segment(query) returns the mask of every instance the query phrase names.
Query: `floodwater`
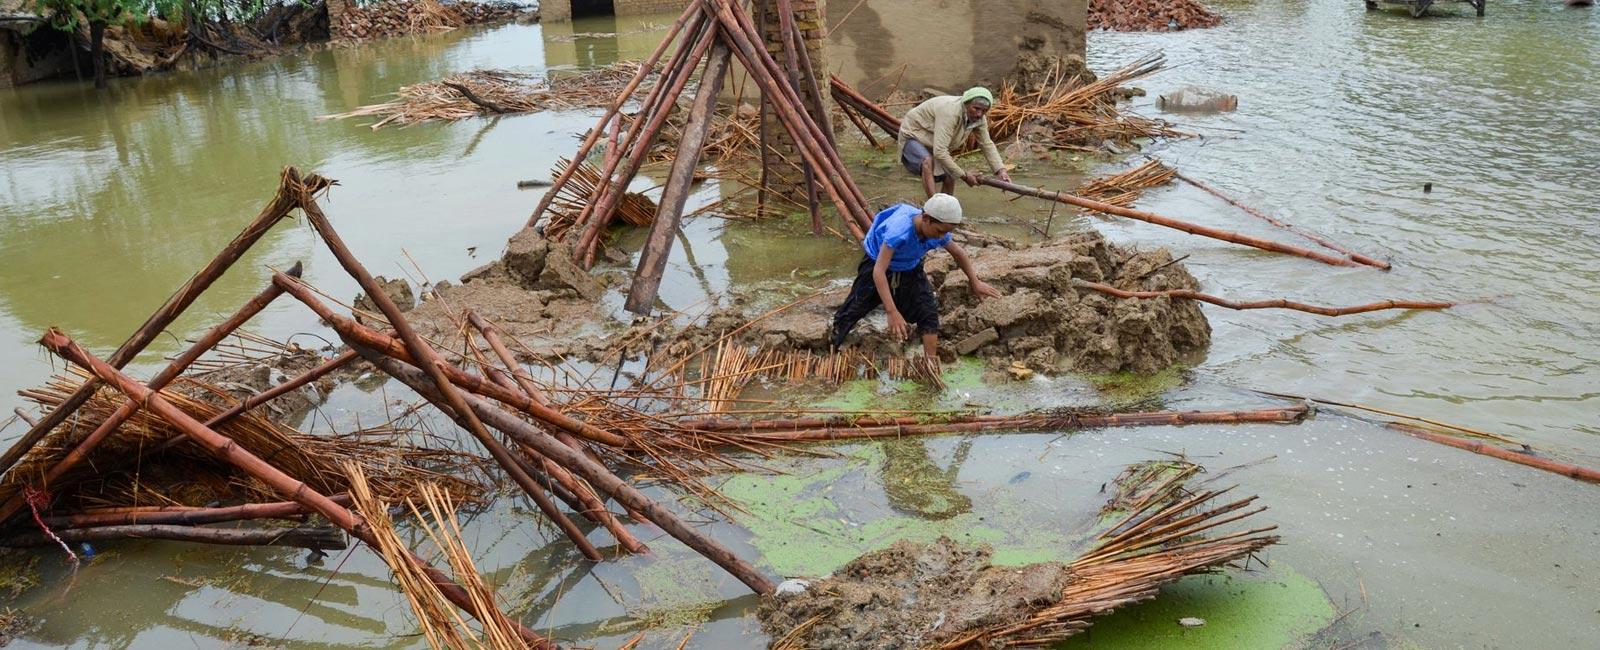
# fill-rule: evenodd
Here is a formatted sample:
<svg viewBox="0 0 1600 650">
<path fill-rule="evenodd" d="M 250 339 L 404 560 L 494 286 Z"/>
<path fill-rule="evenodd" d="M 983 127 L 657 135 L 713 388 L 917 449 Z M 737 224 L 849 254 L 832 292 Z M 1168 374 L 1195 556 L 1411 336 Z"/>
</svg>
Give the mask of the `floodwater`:
<svg viewBox="0 0 1600 650">
<path fill-rule="evenodd" d="M 1600 162 L 1600 134 L 1590 124 L 1600 91 L 1587 67 L 1600 56 L 1600 17 L 1553 2 L 1491 3 L 1485 20 L 1451 13 L 1420 21 L 1347 3 L 1215 2 L 1228 19 L 1219 29 L 1171 34 L 1091 34 L 1090 65 L 1103 72 L 1153 50 L 1167 53 L 1170 69 L 1140 84 L 1151 93 L 1134 104 L 1152 115 L 1154 95 L 1195 83 L 1240 95 L 1237 113 L 1174 117 L 1206 138 L 1157 144 L 1149 152 L 1260 209 L 1395 263 L 1393 272 L 1327 267 L 1135 223 L 1049 217 L 1050 207 L 961 192 L 984 225 L 1013 236 L 1092 225 L 1122 243 L 1173 248 L 1209 292 L 1239 299 L 1286 297 L 1328 305 L 1392 298 L 1474 300 L 1454 311 L 1327 318 L 1276 311 L 1205 310 L 1215 329 L 1210 354 L 1160 397 L 1171 408 L 1267 405 L 1251 387 L 1355 401 L 1509 434 L 1558 457 L 1600 466 L 1600 395 L 1594 388 L 1600 341 L 1600 246 L 1589 177 Z M 1600 630 L 1600 528 L 1595 487 L 1400 436 L 1369 423 L 1326 412 L 1300 426 L 1193 427 L 930 439 L 903 446 L 843 445 L 838 459 L 777 461 L 812 483 L 731 477 L 727 490 L 754 503 L 784 497 L 712 532 L 781 573 L 819 573 L 896 537 L 946 533 L 990 542 L 1020 561 L 1056 556 L 1097 504 L 1099 487 L 1128 463 L 1181 452 L 1215 470 L 1246 464 L 1228 477 L 1260 497 L 1286 543 L 1265 553 L 1273 586 L 1314 583 L 1321 598 L 1180 598 L 1175 608 L 1215 624 L 1185 632 L 1155 609 L 1115 615 L 1089 647 L 1167 640 L 1222 648 L 1294 645 L 1344 612 L 1327 647 L 1588 647 Z M 221 69 L 117 81 L 104 97 L 72 84 L 46 84 L 0 93 L 0 408 L 22 405 L 13 390 L 42 382 L 52 365 L 32 341 L 53 324 L 105 354 L 263 205 L 285 163 L 341 180 L 325 205 L 333 222 L 376 274 L 448 280 L 494 257 L 539 198 L 514 182 L 542 176 L 594 120 L 588 113 L 553 113 L 371 132 L 357 121 L 317 122 L 315 117 L 382 100 L 397 87 L 476 67 L 578 69 L 648 52 L 669 16 L 474 30 L 296 55 Z M 9 602 L 40 622 L 16 647 L 177 647 L 280 642 L 295 647 L 422 647 L 407 609 L 372 553 L 339 553 L 309 568 L 301 555 L 152 543 L 110 545 L 70 579 L 54 553 L 34 556 L 38 586 Z M 648 645 L 715 648 L 754 645 L 760 637 L 738 585 L 654 530 L 639 530 L 657 554 L 588 566 L 512 498 L 470 521 L 468 541 L 516 615 L 564 640 L 610 648 L 649 626 Z M 738 289 L 849 269 L 850 249 L 771 224 L 745 225 L 710 217 L 689 221 L 662 295 L 679 308 Z M 144 370 L 265 285 L 268 268 L 305 260 L 309 280 L 339 297 L 355 290 L 302 223 L 280 225 L 139 362 Z M 1199 222 L 1294 242 L 1191 186 L 1151 190 L 1138 207 Z M 937 403 L 1064 404 L 1100 399 L 1082 379 L 1017 386 L 956 383 Z M 328 335 L 305 311 L 285 302 L 258 317 L 254 330 L 309 345 Z M 1071 187 L 1079 171 L 1111 172 L 1130 163 L 1081 160 L 1077 170 L 1027 163 L 1017 176 L 1040 185 Z M 880 162 L 860 169 L 869 193 L 884 201 L 913 196 L 917 185 Z M 341 387 L 325 408 L 337 422 L 382 408 L 379 396 Z M 1222 625 L 1236 619 L 1275 621 L 1272 630 Z"/>
</svg>

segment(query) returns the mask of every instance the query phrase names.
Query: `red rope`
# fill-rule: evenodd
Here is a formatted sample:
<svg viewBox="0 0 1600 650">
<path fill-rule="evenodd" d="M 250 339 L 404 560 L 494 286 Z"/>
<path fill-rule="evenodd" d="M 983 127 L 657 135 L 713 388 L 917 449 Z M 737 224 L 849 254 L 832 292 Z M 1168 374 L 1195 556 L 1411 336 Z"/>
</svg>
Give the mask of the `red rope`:
<svg viewBox="0 0 1600 650">
<path fill-rule="evenodd" d="M 48 493 L 25 485 L 25 496 L 35 522 L 42 532 L 61 547 L 68 557 L 74 573 L 79 568 L 80 562 L 79 558 L 63 540 L 53 532 L 43 520 L 40 513 L 40 507 L 48 507 L 50 500 Z"/>
</svg>

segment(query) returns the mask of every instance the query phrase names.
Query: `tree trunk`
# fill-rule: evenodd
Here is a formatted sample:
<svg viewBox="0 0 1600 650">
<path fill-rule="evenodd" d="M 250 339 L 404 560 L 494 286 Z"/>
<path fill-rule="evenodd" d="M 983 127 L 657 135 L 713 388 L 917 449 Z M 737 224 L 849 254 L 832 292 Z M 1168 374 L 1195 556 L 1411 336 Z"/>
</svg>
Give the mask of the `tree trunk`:
<svg viewBox="0 0 1600 650">
<path fill-rule="evenodd" d="M 91 56 L 94 72 L 95 88 L 102 90 L 107 88 L 107 81 L 104 56 L 104 46 L 103 42 L 106 25 L 106 21 L 90 21 L 91 47 Z"/>
</svg>

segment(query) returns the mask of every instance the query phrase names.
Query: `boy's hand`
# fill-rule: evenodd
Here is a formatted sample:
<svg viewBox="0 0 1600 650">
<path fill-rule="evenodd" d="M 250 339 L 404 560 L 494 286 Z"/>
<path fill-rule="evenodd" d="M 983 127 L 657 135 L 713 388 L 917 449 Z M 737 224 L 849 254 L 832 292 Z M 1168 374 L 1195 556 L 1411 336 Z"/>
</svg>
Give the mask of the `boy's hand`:
<svg viewBox="0 0 1600 650">
<path fill-rule="evenodd" d="M 1000 292 L 987 283 L 981 280 L 975 280 L 971 285 L 971 289 L 975 295 L 982 299 L 993 298 L 997 298 L 1001 296 Z"/>
<path fill-rule="evenodd" d="M 898 313 L 889 313 L 888 320 L 889 332 L 892 338 L 897 341 L 905 340 L 909 334 L 909 325 L 902 315 Z"/>
</svg>

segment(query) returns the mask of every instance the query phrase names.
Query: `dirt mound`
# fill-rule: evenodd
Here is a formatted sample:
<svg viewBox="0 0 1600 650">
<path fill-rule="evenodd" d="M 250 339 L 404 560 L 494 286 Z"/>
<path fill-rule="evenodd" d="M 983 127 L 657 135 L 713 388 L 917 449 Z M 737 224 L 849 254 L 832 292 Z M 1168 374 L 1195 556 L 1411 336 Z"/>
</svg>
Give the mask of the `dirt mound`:
<svg viewBox="0 0 1600 650">
<path fill-rule="evenodd" d="M 1205 351 L 1210 341 L 1210 326 L 1197 304 L 1186 300 L 1123 300 L 1072 287 L 1074 279 L 1105 283 L 1128 290 L 1197 289 L 1199 283 L 1164 249 L 1137 251 L 1114 246 L 1093 230 L 1062 240 L 1013 249 L 990 247 L 972 251 L 978 275 L 1004 295 L 979 303 L 971 293 L 966 279 L 945 253 L 930 254 L 926 268 L 941 303 L 942 353 L 946 356 L 977 354 L 1002 367 L 1016 360 L 1036 371 L 1116 372 L 1153 373 Z M 827 350 L 832 312 L 848 292 L 841 288 L 753 324 L 741 337 L 744 342 L 776 349 Z M 686 330 L 668 350 L 685 354 L 746 323 L 747 315 L 735 308 L 713 314 L 704 325 Z M 881 310 L 856 327 L 846 345 L 866 346 L 868 355 L 898 354 L 901 347 L 883 334 Z"/>
<path fill-rule="evenodd" d="M 1176 31 L 1186 29 L 1215 27 L 1221 23 L 1222 18 L 1200 3 L 1193 0 L 1090 0 L 1087 15 L 1087 28 L 1092 29 L 1101 29 L 1113 31 Z"/>
<path fill-rule="evenodd" d="M 803 593 L 766 599 L 757 613 L 764 630 L 775 639 L 799 631 L 796 647 L 882 649 L 931 647 L 970 632 L 1022 620 L 1037 608 L 1057 602 L 1073 574 L 1061 563 L 1044 563 L 1018 567 L 990 566 L 990 547 L 964 548 L 944 536 L 927 545 L 902 540 L 883 550 L 864 555 L 841 568 L 834 576 L 812 583 Z"/>
<path fill-rule="evenodd" d="M 613 277 L 591 275 L 572 260 L 569 248 L 550 242 L 532 228 L 525 228 L 510 239 L 502 258 L 461 276 L 461 284 L 438 283 L 426 299 L 407 315 L 423 335 L 446 341 L 459 337 L 461 315 L 467 308 L 475 311 L 514 339 L 541 342 L 538 351 L 513 348 L 519 356 L 549 358 L 568 355 L 587 358 L 611 348 L 611 320 L 602 311 L 599 301 Z"/>
<path fill-rule="evenodd" d="M 1001 298 L 979 302 L 969 289 L 967 279 L 945 255 L 932 256 L 926 268 L 941 302 L 944 337 L 958 353 L 1021 361 L 1034 370 L 1071 370 L 1097 373 L 1123 371 L 1153 373 L 1204 350 L 1210 343 L 1210 327 L 1198 305 L 1191 301 L 1162 299 L 1147 301 L 1123 300 L 1072 287 L 1075 279 L 1098 282 L 1129 290 L 1198 289 L 1197 281 L 1163 249 L 1133 252 L 1110 244 L 1098 232 L 1088 231 L 1064 240 L 1013 250 L 987 249 L 973 257 L 978 276 L 1001 291 Z"/>
</svg>

